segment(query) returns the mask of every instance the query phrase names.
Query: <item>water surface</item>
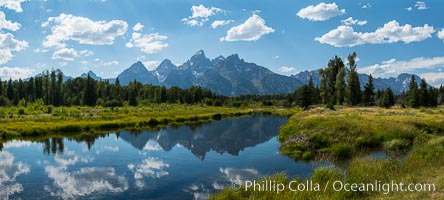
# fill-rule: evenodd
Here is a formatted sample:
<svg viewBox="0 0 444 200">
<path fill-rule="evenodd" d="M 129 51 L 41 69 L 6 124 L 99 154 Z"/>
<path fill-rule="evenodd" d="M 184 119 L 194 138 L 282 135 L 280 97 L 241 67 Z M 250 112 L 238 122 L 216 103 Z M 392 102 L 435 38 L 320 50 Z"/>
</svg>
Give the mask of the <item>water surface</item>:
<svg viewBox="0 0 444 200">
<path fill-rule="evenodd" d="M 279 127 L 285 123 L 287 119 L 282 117 L 257 115 L 256 116 L 222 120 L 201 125 L 169 127 L 156 130 L 128 131 L 91 136 L 71 136 L 67 138 L 51 138 L 40 142 L 12 141 L 5 143 L 0 154 L 0 199 L 143 199 L 206 199 L 208 195 L 232 184 L 280 172 L 285 172 L 292 176 L 306 177 L 311 174 L 316 164 L 299 162 L 278 153 L 279 143 L 276 137 L 279 131 Z"/>
</svg>

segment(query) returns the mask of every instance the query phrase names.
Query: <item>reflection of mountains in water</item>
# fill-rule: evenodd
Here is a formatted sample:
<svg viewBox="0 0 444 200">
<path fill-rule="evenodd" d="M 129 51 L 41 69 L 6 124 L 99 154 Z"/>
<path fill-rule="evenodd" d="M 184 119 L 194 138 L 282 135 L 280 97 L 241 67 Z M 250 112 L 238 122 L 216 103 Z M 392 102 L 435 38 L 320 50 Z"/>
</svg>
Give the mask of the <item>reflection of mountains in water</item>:
<svg viewBox="0 0 444 200">
<path fill-rule="evenodd" d="M 248 147 L 252 147 L 265 142 L 276 136 L 279 131 L 279 127 L 286 122 L 286 118 L 271 116 L 256 115 L 252 117 L 246 117 L 234 119 L 227 119 L 203 125 L 195 129 L 188 126 L 182 126 L 175 128 L 170 126 L 155 132 L 146 130 L 139 133 L 135 133 L 127 131 L 121 131 L 119 137 L 141 151 L 150 140 L 156 141 L 165 151 L 169 151 L 178 144 L 188 149 L 200 159 L 204 159 L 207 152 L 212 150 L 221 154 L 226 152 L 232 155 L 238 155 L 240 151 Z"/>
</svg>

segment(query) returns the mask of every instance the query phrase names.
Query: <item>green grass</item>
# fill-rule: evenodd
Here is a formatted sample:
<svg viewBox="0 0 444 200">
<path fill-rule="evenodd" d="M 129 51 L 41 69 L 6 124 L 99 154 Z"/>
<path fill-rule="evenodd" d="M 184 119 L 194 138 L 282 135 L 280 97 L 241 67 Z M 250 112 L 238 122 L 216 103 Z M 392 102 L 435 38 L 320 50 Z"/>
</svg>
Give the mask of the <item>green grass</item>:
<svg viewBox="0 0 444 200">
<path fill-rule="evenodd" d="M 384 183 L 398 182 L 409 183 L 429 183 L 435 185 L 437 191 L 427 192 L 391 192 L 387 194 L 383 192 L 357 192 L 335 191 L 329 186 L 325 192 L 302 191 L 294 192 L 287 189 L 279 194 L 272 192 L 255 192 L 242 187 L 239 191 L 227 188 L 212 196 L 211 199 L 342 199 L 444 199 L 444 157 L 444 107 L 417 110 L 411 109 L 349 108 L 339 108 L 336 112 L 319 108 L 297 113 L 281 128 L 280 139 L 282 145 L 281 152 L 293 158 L 308 160 L 316 159 L 347 160 L 338 163 L 337 167 L 318 167 L 308 179 L 323 186 L 328 182 L 340 181 L 350 183 L 373 183 L 377 181 Z M 291 181 L 305 182 L 305 180 L 287 176 L 283 173 L 263 178 L 280 183 L 287 184 Z M 369 150 L 384 150 L 388 155 L 383 158 L 375 158 L 364 155 Z M 400 152 L 409 152 L 406 154 L 396 154 Z"/>
<path fill-rule="evenodd" d="M 50 107 L 42 105 L 31 105 L 27 107 L 0 107 L 0 142 L 11 139 L 40 136 L 63 133 L 96 132 L 102 130 L 114 130 L 122 128 L 139 128 L 159 126 L 208 122 L 212 120 L 219 120 L 223 118 L 244 116 L 245 115 L 250 115 L 257 112 L 280 115 L 289 115 L 297 110 L 288 110 L 271 107 L 234 108 L 226 107 L 214 107 L 210 106 L 167 104 L 154 104 L 150 106 L 110 108 L 104 107 Z M 46 113 L 49 109 L 53 111 L 50 115 Z"/>
<path fill-rule="evenodd" d="M 420 110 L 408 109 L 355 108 L 340 108 L 335 111 L 327 110 L 320 108 L 298 113 L 291 117 L 286 125 L 281 128 L 279 139 L 282 144 L 281 151 L 284 154 L 296 159 L 302 159 L 307 153 L 312 154 L 316 157 L 325 157 L 339 160 L 348 159 L 355 155 L 350 152 L 362 152 L 366 150 L 377 149 L 383 149 L 388 151 L 409 149 L 416 136 L 423 133 L 432 134 L 439 134 L 444 132 L 444 107 L 433 109 L 424 109 Z M 301 142 L 301 137 L 307 138 Z"/>
</svg>

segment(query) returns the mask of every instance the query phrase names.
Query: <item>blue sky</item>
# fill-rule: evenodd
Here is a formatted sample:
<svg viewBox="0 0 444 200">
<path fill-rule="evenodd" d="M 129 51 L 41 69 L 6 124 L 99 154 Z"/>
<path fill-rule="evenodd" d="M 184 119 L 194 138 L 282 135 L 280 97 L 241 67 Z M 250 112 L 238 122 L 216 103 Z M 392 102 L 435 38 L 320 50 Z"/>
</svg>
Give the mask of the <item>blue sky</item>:
<svg viewBox="0 0 444 200">
<path fill-rule="evenodd" d="M 359 57 L 358 70 L 363 73 L 371 73 L 378 77 L 390 77 L 405 72 L 418 74 L 424 77 L 433 85 L 444 84 L 444 23 L 441 12 L 444 8 L 444 2 L 439 0 L 411 1 L 407 0 L 391 1 L 359 1 L 339 0 L 335 1 L 259 0 L 124 0 L 0 0 L 0 75 L 2 79 L 27 77 L 39 73 L 43 70 L 61 68 L 67 75 L 74 76 L 92 70 L 102 77 L 114 77 L 139 59 L 150 69 L 154 69 L 160 61 L 167 58 L 178 64 L 185 62 L 194 52 L 203 49 L 208 57 L 226 56 L 236 53 L 246 60 L 264 66 L 277 73 L 288 75 L 305 70 L 317 69 L 326 65 L 329 59 L 335 55 L 345 58 L 349 53 L 356 51 Z"/>
</svg>

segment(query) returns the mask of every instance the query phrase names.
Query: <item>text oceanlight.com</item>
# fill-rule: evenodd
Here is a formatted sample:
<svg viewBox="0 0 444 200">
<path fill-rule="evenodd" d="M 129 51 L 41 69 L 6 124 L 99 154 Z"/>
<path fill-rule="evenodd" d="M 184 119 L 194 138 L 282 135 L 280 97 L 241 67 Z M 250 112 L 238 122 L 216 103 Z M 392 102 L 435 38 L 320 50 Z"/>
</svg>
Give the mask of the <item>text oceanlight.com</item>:
<svg viewBox="0 0 444 200">
<path fill-rule="evenodd" d="M 341 181 L 329 181 L 323 184 L 317 183 L 311 180 L 301 181 L 292 181 L 288 183 L 280 183 L 276 181 L 268 180 L 258 181 L 252 180 L 254 181 L 244 181 L 242 185 L 235 183 L 231 186 L 235 190 L 241 190 L 259 192 L 273 192 L 278 194 L 288 190 L 292 192 L 325 192 L 331 190 L 338 192 L 344 191 L 347 192 L 381 192 L 384 194 L 388 194 L 392 192 L 431 192 L 436 191 L 435 184 L 431 183 L 409 183 L 397 182 L 393 181 L 389 182 L 376 181 L 368 183 L 352 183 Z"/>
</svg>

